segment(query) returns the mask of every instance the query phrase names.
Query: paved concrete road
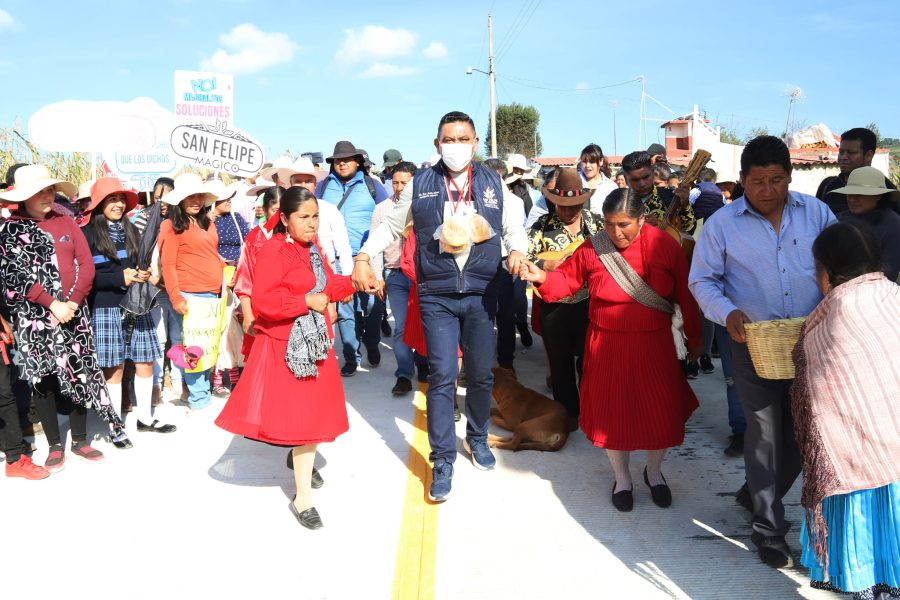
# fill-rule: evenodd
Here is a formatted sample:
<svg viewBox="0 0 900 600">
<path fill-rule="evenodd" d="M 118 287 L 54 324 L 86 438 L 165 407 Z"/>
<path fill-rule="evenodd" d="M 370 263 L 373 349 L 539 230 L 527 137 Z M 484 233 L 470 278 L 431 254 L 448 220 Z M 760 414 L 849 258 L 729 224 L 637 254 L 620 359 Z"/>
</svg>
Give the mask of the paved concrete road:
<svg viewBox="0 0 900 600">
<path fill-rule="evenodd" d="M 314 494 L 326 528 L 312 533 L 297 524 L 286 506 L 295 491 L 291 472 L 285 468 L 286 451 L 234 437 L 212 425 L 223 401 L 193 416 L 174 403 L 160 409 L 180 430 L 171 436 L 133 432 L 134 449 L 123 452 L 99 441 L 108 461 L 100 466 L 70 459 L 64 471 L 38 483 L 0 478 L 1 531 L 8 550 L 0 576 L 4 598 L 188 598 L 421 599 L 674 598 L 837 598 L 811 589 L 803 569 L 777 571 L 764 566 L 750 550 L 748 516 L 732 500 L 743 479 L 743 463 L 722 454 L 728 435 L 723 381 L 720 371 L 693 382 L 702 404 L 689 423 L 686 443 L 669 454 L 663 468 L 674 495 L 673 507 L 663 510 L 653 505 L 641 477 L 645 457 L 634 455 L 635 510 L 628 514 L 617 513 L 609 501 L 613 479 L 606 456 L 577 432 L 560 453 L 497 451 L 498 467 L 494 472 L 478 472 L 462 453 L 456 464 L 453 495 L 445 505 L 429 507 L 415 490 L 423 485 L 408 468 L 411 442 L 416 441 L 414 395 L 392 398 L 394 360 L 386 346 L 382 365 L 345 380 L 351 428 L 333 444 L 322 446 L 317 461 L 327 484 Z M 538 337 L 534 347 L 516 356 L 521 381 L 545 394 L 543 351 Z M 797 524 L 788 539 L 799 559 L 799 484 L 788 497 L 788 518 Z M 35 459 L 42 463 L 48 449 L 40 436 Z M 100 423 L 91 419 L 93 432 L 102 434 Z M 316 402 L 311 396 L 285 401 Z"/>
</svg>

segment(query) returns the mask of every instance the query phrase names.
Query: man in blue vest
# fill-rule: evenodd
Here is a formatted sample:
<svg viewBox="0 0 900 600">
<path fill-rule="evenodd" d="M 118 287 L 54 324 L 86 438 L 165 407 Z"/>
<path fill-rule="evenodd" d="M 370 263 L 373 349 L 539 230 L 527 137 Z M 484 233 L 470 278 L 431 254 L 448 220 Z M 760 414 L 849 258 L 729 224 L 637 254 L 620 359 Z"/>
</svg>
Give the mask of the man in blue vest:
<svg viewBox="0 0 900 600">
<path fill-rule="evenodd" d="M 367 156 L 363 150 L 356 148 L 350 141 L 338 141 L 335 146 L 333 154 L 325 159 L 331 166 L 329 175 L 316 188 L 316 197 L 337 206 L 345 221 L 352 251 L 355 257 L 367 235 L 376 204 L 390 197 L 380 182 L 366 174 L 364 167 Z M 380 363 L 380 326 L 385 304 L 372 296 L 360 293 L 355 295 L 351 303 L 337 305 L 338 314 L 337 325 L 340 332 L 345 363 L 340 373 L 347 378 L 354 375 L 361 360 L 361 345 L 365 345 L 370 366 L 377 367 Z"/>
<path fill-rule="evenodd" d="M 528 246 L 522 221 L 508 214 L 505 197 L 510 194 L 496 172 L 472 162 L 479 142 L 472 119 L 462 112 L 451 112 L 442 117 L 434 144 L 442 159 L 432 167 L 418 171 L 402 192 L 396 207 L 381 225 L 370 232 L 370 237 L 357 255 L 352 278 L 358 291 L 378 292 L 378 284 L 368 261 L 393 241 L 400 238 L 411 219 L 416 243 L 416 276 L 429 365 L 429 388 L 427 394 L 428 431 L 433 469 L 429 498 L 439 502 L 446 500 L 451 490 L 453 467 L 457 452 L 453 415 L 458 352 L 461 346 L 467 377 L 466 402 L 467 426 L 465 444 L 474 465 L 481 470 L 493 469 L 496 461 L 487 444 L 493 377 L 491 370 L 496 342 L 493 325 L 497 304 L 497 266 L 501 258 L 501 240 L 509 252 L 507 262 L 510 273 L 516 273 Z M 473 221 L 472 214 L 481 217 L 491 229 L 481 224 L 481 232 L 470 231 L 466 240 L 448 236 L 449 229 L 457 234 Z"/>
</svg>

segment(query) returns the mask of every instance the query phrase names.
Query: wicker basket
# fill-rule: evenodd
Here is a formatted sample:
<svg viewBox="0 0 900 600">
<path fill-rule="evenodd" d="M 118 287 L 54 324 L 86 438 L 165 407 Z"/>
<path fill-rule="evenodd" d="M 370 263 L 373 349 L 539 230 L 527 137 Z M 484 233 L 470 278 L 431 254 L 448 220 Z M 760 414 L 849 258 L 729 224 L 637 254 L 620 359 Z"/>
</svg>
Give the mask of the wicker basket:
<svg viewBox="0 0 900 600">
<path fill-rule="evenodd" d="M 780 380 L 793 379 L 795 375 L 794 364 L 792 358 L 792 351 L 798 340 L 805 318 L 793 318 L 778 320 L 762 321 L 744 324 L 749 352 L 757 375 L 763 379 Z"/>
</svg>

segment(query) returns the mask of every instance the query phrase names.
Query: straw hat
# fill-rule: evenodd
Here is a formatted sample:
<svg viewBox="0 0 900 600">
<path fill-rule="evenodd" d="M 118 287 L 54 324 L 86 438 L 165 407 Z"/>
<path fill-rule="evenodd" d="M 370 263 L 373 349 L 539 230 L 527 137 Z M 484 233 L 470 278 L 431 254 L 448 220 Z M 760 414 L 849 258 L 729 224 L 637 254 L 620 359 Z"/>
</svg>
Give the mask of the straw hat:
<svg viewBox="0 0 900 600">
<path fill-rule="evenodd" d="M 174 178 L 175 188 L 162 196 L 161 201 L 169 205 L 178 205 L 187 197 L 196 194 L 204 194 L 205 206 L 211 206 L 216 200 L 216 195 L 210 191 L 209 186 L 203 182 L 199 175 L 192 173 L 184 173 Z"/>
<path fill-rule="evenodd" d="M 580 176 L 577 170 L 573 168 L 562 168 L 558 176 L 556 183 L 556 188 L 551 189 L 545 185 L 542 189 L 542 193 L 547 200 L 559 206 L 575 206 L 587 203 L 596 190 L 584 187 Z"/>
<path fill-rule="evenodd" d="M 293 161 L 290 156 L 284 155 L 279 157 L 273 162 L 272 166 L 261 170 L 258 177 L 269 180 L 273 180 L 273 175 L 280 169 L 290 167 Z"/>
<path fill-rule="evenodd" d="M 57 191 L 61 192 L 72 199 L 77 192 L 76 185 L 59 179 L 52 178 L 48 169 L 42 165 L 27 165 L 19 168 L 15 172 L 13 185 L 0 193 L 0 200 L 11 202 L 23 202 L 48 187 L 56 186 Z"/>
<path fill-rule="evenodd" d="M 90 198 L 91 194 L 91 190 L 97 179 L 91 179 L 84 182 L 79 186 L 78 191 L 77 200 L 81 201 Z"/>
<path fill-rule="evenodd" d="M 871 196 L 889 194 L 890 199 L 896 201 L 900 200 L 900 191 L 896 190 L 892 190 L 885 187 L 885 176 L 881 171 L 873 167 L 867 166 L 857 168 L 852 171 L 848 177 L 847 183 L 844 187 L 833 190 L 836 193 L 852 195 L 867 195 Z"/>
<path fill-rule="evenodd" d="M 256 183 L 253 187 L 249 188 L 246 192 L 246 196 L 257 196 L 264 192 L 270 188 L 275 186 L 274 181 L 261 176 L 257 178 Z"/>
<path fill-rule="evenodd" d="M 290 186 L 290 182 L 293 175 L 307 175 L 316 177 L 316 170 L 311 160 L 305 156 L 300 156 L 291 165 L 277 169 L 278 180 L 286 186 Z"/>
</svg>

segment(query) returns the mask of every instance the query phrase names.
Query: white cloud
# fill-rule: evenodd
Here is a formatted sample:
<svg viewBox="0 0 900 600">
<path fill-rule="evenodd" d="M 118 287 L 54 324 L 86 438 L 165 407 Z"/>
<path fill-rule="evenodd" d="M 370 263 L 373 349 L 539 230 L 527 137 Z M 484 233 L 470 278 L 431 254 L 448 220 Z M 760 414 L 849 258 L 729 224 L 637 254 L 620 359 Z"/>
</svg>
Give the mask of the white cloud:
<svg viewBox="0 0 900 600">
<path fill-rule="evenodd" d="M 219 36 L 219 42 L 224 48 L 217 49 L 213 55 L 202 60 L 200 66 L 201 70 L 239 74 L 255 73 L 276 65 L 290 62 L 299 47 L 287 34 L 263 32 L 251 23 L 243 23 L 235 27 L 229 32 Z"/>
<path fill-rule="evenodd" d="M 361 78 L 366 79 L 390 77 L 402 77 L 414 75 L 419 71 L 415 67 L 401 66 L 389 63 L 375 62 L 358 76 Z"/>
<path fill-rule="evenodd" d="M 7 30 L 11 30 L 17 28 L 17 23 L 13 17 L 6 11 L 0 8 L 0 31 Z"/>
<path fill-rule="evenodd" d="M 389 29 L 383 26 L 367 25 L 360 30 L 354 29 L 344 29 L 345 38 L 343 43 L 335 55 L 336 62 L 348 65 L 363 63 L 368 61 L 409 56 L 413 51 L 417 42 L 417 35 L 409 30 L 401 29 Z M 369 70 L 375 67 L 374 63 Z"/>
<path fill-rule="evenodd" d="M 586 82 L 580 82 L 576 84 L 575 89 L 578 90 L 585 90 L 590 89 L 590 84 Z"/>
<path fill-rule="evenodd" d="M 425 58 L 435 60 L 445 60 L 448 56 L 448 51 L 445 45 L 439 42 L 431 42 L 423 51 L 422 53 Z"/>
</svg>

